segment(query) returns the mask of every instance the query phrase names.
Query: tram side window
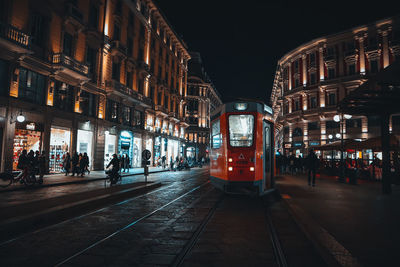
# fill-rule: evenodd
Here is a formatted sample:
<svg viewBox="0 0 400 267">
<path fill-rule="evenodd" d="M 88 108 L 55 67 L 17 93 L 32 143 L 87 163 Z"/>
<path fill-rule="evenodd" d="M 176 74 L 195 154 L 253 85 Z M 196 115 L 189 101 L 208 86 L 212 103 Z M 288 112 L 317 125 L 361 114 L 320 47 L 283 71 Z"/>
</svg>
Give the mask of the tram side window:
<svg viewBox="0 0 400 267">
<path fill-rule="evenodd" d="M 253 142 L 254 120 L 254 115 L 229 115 L 229 127 L 230 145 L 234 147 L 248 147 L 252 146 Z"/>
<path fill-rule="evenodd" d="M 220 120 L 218 120 L 213 123 L 212 124 L 212 148 L 214 148 L 216 149 L 221 147 L 222 143 L 222 137 L 220 131 Z"/>
</svg>

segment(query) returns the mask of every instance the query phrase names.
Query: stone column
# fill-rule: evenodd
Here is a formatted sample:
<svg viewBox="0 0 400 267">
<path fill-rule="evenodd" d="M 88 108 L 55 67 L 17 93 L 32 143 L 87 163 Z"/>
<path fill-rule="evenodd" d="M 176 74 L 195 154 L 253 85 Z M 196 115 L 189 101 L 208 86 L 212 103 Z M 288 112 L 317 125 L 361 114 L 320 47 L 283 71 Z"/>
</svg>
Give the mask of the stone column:
<svg viewBox="0 0 400 267">
<path fill-rule="evenodd" d="M 389 54 L 388 37 L 388 31 L 386 30 L 382 32 L 383 39 L 382 43 L 383 41 L 383 68 L 386 68 L 389 64 Z"/>
</svg>

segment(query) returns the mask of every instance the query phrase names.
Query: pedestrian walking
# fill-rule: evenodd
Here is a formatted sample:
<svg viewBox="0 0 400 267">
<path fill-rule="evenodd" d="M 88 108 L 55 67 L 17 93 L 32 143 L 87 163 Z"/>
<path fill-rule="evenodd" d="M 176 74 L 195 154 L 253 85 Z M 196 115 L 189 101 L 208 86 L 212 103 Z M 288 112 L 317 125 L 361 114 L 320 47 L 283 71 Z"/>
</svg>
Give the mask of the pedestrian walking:
<svg viewBox="0 0 400 267">
<path fill-rule="evenodd" d="M 64 157 L 63 162 L 63 167 L 65 172 L 65 176 L 68 176 L 69 173 L 71 168 L 71 158 L 69 152 L 67 152 Z"/>
<path fill-rule="evenodd" d="M 162 168 L 165 169 L 166 165 L 166 156 L 164 156 L 166 155 L 162 156 Z"/>
<path fill-rule="evenodd" d="M 308 185 L 310 186 L 312 182 L 312 185 L 314 188 L 315 184 L 316 172 L 318 163 L 318 159 L 316 155 L 313 150 L 314 149 L 310 149 L 309 155 L 308 155 L 306 160 L 307 160 L 308 178 Z M 312 181 L 311 180 L 311 174 L 312 176 Z"/>
</svg>

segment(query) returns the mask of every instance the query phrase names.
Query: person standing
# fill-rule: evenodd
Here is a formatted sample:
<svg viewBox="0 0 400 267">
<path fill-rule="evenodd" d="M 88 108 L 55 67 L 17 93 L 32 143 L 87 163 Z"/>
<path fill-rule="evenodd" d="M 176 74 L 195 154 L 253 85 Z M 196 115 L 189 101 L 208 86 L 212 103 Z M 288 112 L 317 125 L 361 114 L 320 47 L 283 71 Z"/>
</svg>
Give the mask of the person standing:
<svg viewBox="0 0 400 267">
<path fill-rule="evenodd" d="M 42 184 L 43 182 L 43 178 L 45 173 L 46 165 L 46 155 L 45 151 L 41 151 L 43 152 L 39 155 L 38 160 L 39 178 L 39 183 Z"/>
<path fill-rule="evenodd" d="M 71 166 L 71 158 L 69 153 L 68 151 L 65 155 L 63 162 L 63 167 L 65 172 L 65 176 L 68 176 Z"/>
<path fill-rule="evenodd" d="M 78 176 L 79 171 L 78 173 L 78 170 L 79 156 L 77 152 L 75 152 L 72 157 L 71 164 L 72 162 L 72 176 L 75 176 L 75 172 Z"/>
<path fill-rule="evenodd" d="M 129 154 L 125 154 L 125 160 L 124 165 L 125 163 L 124 169 L 127 171 L 125 172 L 129 172 L 130 166 L 130 159 L 128 155 Z"/>
<path fill-rule="evenodd" d="M 122 156 L 120 160 L 121 167 L 121 171 L 124 172 L 125 172 L 125 163 L 126 159 L 125 154 L 122 154 Z"/>
<path fill-rule="evenodd" d="M 308 178 L 308 185 L 311 186 L 311 181 L 312 183 L 313 188 L 315 185 L 316 172 L 318 159 L 316 155 L 313 150 L 314 149 L 310 149 L 309 155 L 307 157 Z M 312 176 L 312 182 L 311 179 L 311 174 Z"/>
<path fill-rule="evenodd" d="M 85 171 L 87 171 L 89 175 L 90 171 L 89 170 L 89 158 L 86 152 L 85 152 L 82 157 L 81 162 L 81 176 L 83 177 L 85 173 Z"/>
</svg>

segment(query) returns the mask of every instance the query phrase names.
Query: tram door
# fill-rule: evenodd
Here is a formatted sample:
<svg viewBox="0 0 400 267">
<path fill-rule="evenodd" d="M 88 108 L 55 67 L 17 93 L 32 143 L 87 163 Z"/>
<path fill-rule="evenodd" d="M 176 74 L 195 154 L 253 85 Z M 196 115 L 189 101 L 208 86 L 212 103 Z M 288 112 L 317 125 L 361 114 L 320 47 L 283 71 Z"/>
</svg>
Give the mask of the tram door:
<svg viewBox="0 0 400 267">
<path fill-rule="evenodd" d="M 264 158 L 264 189 L 268 189 L 272 188 L 273 184 L 272 178 L 273 174 L 272 163 L 272 129 L 271 125 L 267 121 L 263 121 L 263 134 L 264 152 L 263 150 Z"/>
</svg>

